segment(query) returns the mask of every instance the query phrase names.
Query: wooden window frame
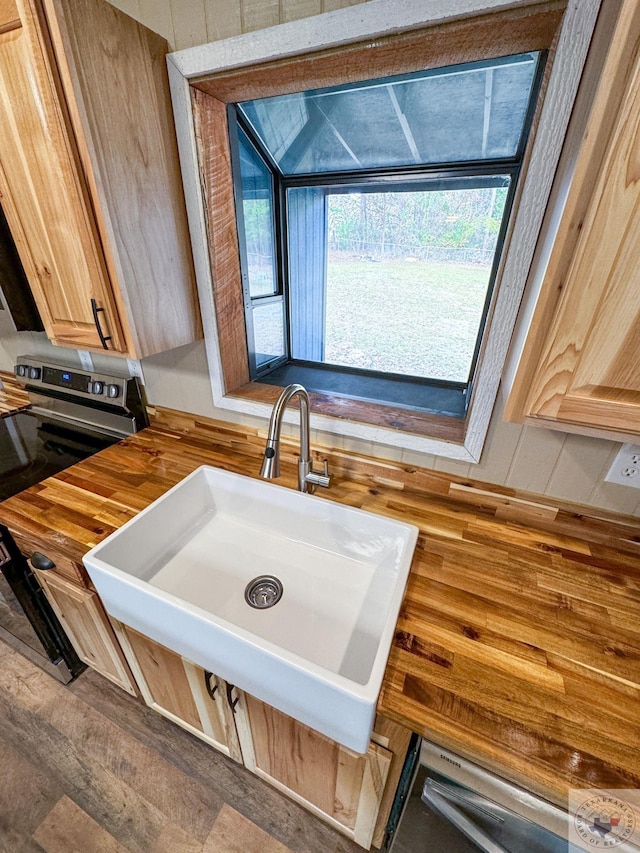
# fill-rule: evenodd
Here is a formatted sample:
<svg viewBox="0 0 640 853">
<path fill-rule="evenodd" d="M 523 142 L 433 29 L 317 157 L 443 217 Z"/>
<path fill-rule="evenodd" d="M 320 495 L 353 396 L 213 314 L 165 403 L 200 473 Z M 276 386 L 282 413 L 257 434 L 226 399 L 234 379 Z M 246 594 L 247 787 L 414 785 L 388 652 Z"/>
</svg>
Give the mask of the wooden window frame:
<svg viewBox="0 0 640 853">
<path fill-rule="evenodd" d="M 593 0 L 568 5 L 563 2 L 452 0 L 429 12 L 421 0 L 409 0 L 402 8 L 376 1 L 303 20 L 169 55 L 168 65 L 215 406 L 248 415 L 267 417 L 282 388 L 249 381 L 244 313 L 227 124 L 227 104 L 241 101 L 533 50 L 549 50 L 541 100 L 531 132 L 505 245 L 467 416 L 462 420 L 329 394 L 312 393 L 313 426 L 320 429 L 471 462 L 478 462 L 492 413 L 509 344 L 600 2 Z"/>
</svg>

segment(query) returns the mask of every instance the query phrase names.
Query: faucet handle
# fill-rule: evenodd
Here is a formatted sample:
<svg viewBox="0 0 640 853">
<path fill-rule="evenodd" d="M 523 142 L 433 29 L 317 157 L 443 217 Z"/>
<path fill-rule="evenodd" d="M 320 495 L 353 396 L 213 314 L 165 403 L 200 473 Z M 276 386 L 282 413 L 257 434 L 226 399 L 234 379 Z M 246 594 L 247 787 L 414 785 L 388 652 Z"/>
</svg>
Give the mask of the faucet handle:
<svg viewBox="0 0 640 853">
<path fill-rule="evenodd" d="M 321 472 L 314 471 L 311 466 L 305 477 L 305 482 L 309 484 L 313 487 L 317 486 L 321 486 L 325 488 L 329 488 L 331 477 L 328 470 L 328 459 L 323 459 L 323 471 Z"/>
</svg>

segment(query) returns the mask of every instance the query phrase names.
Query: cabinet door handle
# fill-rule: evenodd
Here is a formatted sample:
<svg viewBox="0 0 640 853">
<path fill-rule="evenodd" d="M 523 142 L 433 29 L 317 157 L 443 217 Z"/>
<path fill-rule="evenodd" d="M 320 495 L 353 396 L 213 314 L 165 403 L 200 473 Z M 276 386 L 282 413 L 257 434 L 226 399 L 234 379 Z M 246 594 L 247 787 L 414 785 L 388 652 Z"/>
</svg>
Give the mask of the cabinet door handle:
<svg viewBox="0 0 640 853">
<path fill-rule="evenodd" d="M 226 683 L 227 700 L 230 706 L 233 713 L 236 714 L 236 706 L 239 700 L 238 697 L 233 698 L 232 692 L 234 689 L 234 684 Z"/>
<path fill-rule="evenodd" d="M 39 552 L 35 551 L 31 556 L 30 561 L 33 568 L 44 571 L 45 570 L 50 570 L 55 569 L 55 563 L 48 557 Z"/>
<path fill-rule="evenodd" d="M 204 677 L 205 687 L 210 698 L 214 701 L 216 700 L 215 693 L 218 688 L 217 684 L 212 685 L 211 681 L 213 674 L 208 671 L 204 671 Z"/>
<path fill-rule="evenodd" d="M 94 322 L 99 338 L 104 349 L 109 349 L 107 342 L 113 339 L 109 335 L 105 336 L 100 323 L 99 313 L 106 310 L 102 307 L 98 307 L 95 298 L 91 298 L 91 305 Z"/>
</svg>

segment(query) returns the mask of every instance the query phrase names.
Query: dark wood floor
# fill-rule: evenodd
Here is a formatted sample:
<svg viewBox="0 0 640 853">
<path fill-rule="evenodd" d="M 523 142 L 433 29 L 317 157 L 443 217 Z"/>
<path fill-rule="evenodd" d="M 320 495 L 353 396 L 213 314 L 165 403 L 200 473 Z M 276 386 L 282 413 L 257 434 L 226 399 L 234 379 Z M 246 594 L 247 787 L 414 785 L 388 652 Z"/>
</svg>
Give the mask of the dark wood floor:
<svg viewBox="0 0 640 853">
<path fill-rule="evenodd" d="M 0 852 L 44 851 L 48 853 L 188 853 L 354 853 L 360 849 L 259 779 L 89 670 L 66 688 L 0 641 Z"/>
</svg>

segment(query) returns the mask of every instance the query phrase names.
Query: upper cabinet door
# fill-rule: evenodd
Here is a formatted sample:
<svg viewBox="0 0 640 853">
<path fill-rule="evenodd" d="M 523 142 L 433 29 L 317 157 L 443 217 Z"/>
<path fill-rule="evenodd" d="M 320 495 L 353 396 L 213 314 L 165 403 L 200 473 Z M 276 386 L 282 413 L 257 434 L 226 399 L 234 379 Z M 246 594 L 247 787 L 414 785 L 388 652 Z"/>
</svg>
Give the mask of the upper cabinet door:
<svg viewBox="0 0 640 853">
<path fill-rule="evenodd" d="M 636 2 L 624 2 L 591 112 L 556 243 L 547 266 L 547 275 L 507 409 L 507 417 L 585 432 L 624 437 L 640 435 L 640 268 L 638 264 L 638 236 L 640 232 L 640 9 Z M 573 242 L 571 255 L 567 257 L 567 246 Z M 592 191 L 585 201 L 586 187 Z"/>
<path fill-rule="evenodd" d="M 139 358 L 187 344 L 203 337 L 166 66 L 167 42 L 104 0 L 41 0 L 81 161 L 95 211 L 97 225 L 129 352 Z"/>
<path fill-rule="evenodd" d="M 105 349 L 139 358 L 194 342 L 202 333 L 167 77 L 165 41 L 103 0 L 0 0 L 0 189 L 4 209 L 49 338 L 56 344 L 85 349 Z"/>
<path fill-rule="evenodd" d="M 33 5 L 18 0 L 16 26 L 0 34 L 0 189 L 2 204 L 49 337 L 57 344 L 81 347 L 102 348 L 92 309 L 93 299 L 105 336 L 111 337 L 110 348 L 122 352 L 125 347 L 86 186 L 79 168 L 76 148 L 56 87 L 55 70 L 51 66 Z"/>
</svg>

